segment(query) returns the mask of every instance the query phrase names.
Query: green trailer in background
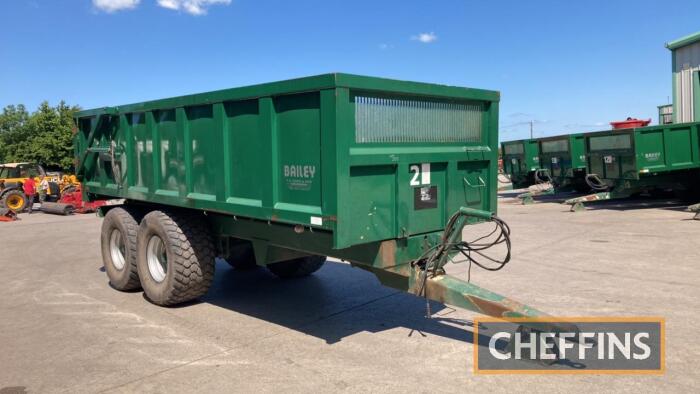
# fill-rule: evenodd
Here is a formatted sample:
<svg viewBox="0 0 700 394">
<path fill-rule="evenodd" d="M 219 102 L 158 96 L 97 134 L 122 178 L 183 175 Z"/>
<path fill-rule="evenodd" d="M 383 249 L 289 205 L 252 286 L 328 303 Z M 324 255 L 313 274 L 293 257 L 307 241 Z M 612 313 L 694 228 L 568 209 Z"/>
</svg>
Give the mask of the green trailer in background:
<svg viewBox="0 0 700 394">
<path fill-rule="evenodd" d="M 494 238 L 478 240 L 478 254 L 484 253 L 484 244 L 509 246 L 493 268 L 502 268 L 510 258 L 509 228 L 495 216 L 497 207 L 498 92 L 340 74 L 325 75 L 80 112 L 76 114 L 78 167 L 86 200 L 118 199 L 119 204 L 103 207 L 102 249 L 105 268 L 113 287 L 122 290 L 143 288 L 149 300 L 160 305 L 172 305 L 196 298 L 206 293 L 214 275 L 214 256 L 225 258 L 235 267 L 264 266 L 280 278 L 310 275 L 331 255 L 375 274 L 383 284 L 424 297 L 496 317 L 540 316 L 542 312 L 446 274 L 442 267 L 453 259 L 473 260 L 470 243 L 462 241 L 462 228 L 469 223 L 493 222 L 496 227 Z"/>
<path fill-rule="evenodd" d="M 539 145 L 536 139 L 510 141 L 501 143 L 503 152 L 503 164 L 504 172 L 510 179 L 514 188 L 521 188 L 530 186 L 544 181 L 541 177 L 543 173 L 540 166 L 539 149 Z"/>
<path fill-rule="evenodd" d="M 540 177 L 549 179 L 552 186 L 541 190 L 528 192 L 518 196 L 524 204 L 532 203 L 534 197 L 545 195 L 551 195 L 561 191 L 574 190 L 582 192 L 590 190 L 586 183 L 586 159 L 585 140 L 583 134 L 572 134 L 541 138 L 537 139 L 539 146 L 539 160 L 540 168 L 547 173 Z"/>
<path fill-rule="evenodd" d="M 680 194 L 696 193 L 698 189 L 697 177 L 700 170 L 700 148 L 699 123 L 686 123 L 663 125 L 631 129 L 598 132 L 585 134 L 588 168 L 587 181 L 597 193 L 582 197 L 570 199 L 565 202 L 572 205 L 572 211 L 584 209 L 582 203 L 628 197 L 635 194 L 660 190 L 671 190 Z"/>
</svg>

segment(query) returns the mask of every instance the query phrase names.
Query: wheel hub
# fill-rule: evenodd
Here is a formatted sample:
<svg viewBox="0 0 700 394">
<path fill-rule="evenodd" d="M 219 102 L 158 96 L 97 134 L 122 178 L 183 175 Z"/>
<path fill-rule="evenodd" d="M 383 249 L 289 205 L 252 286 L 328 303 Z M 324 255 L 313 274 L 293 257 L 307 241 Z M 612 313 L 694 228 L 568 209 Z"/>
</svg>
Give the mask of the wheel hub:
<svg viewBox="0 0 700 394">
<path fill-rule="evenodd" d="M 147 260 L 149 272 L 153 280 L 159 283 L 163 281 L 167 274 L 167 256 L 164 242 L 162 240 L 159 236 L 153 235 L 149 240 L 147 246 Z"/>
<path fill-rule="evenodd" d="M 23 200 L 21 196 L 14 195 L 10 196 L 9 196 L 6 202 L 8 208 L 14 210 L 20 209 L 23 205 Z"/>
<path fill-rule="evenodd" d="M 117 269 L 121 271 L 125 266 L 125 243 L 121 233 L 118 229 L 114 229 L 110 236 L 110 244 L 109 242 L 111 259 L 113 264 Z"/>
</svg>

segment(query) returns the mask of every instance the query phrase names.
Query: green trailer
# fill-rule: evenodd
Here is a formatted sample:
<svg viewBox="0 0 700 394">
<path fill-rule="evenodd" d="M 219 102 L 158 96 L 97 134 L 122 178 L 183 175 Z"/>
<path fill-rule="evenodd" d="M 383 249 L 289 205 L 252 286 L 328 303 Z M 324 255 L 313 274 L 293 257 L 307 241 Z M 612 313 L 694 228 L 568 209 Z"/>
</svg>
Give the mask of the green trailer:
<svg viewBox="0 0 700 394">
<path fill-rule="evenodd" d="M 463 225 L 493 221 L 498 234 L 490 245 L 510 246 L 509 229 L 496 215 L 497 202 L 498 92 L 340 74 L 318 76 L 80 112 L 75 116 L 77 167 L 86 200 L 107 199 L 114 202 L 99 211 L 104 217 L 101 239 L 103 262 L 112 286 L 121 290 L 143 288 L 148 299 L 159 305 L 173 305 L 204 295 L 213 279 L 215 257 L 223 258 L 236 267 L 264 266 L 279 277 L 296 277 L 311 274 L 331 255 L 374 273 L 382 283 L 430 299 L 498 317 L 539 316 L 541 312 L 468 282 L 446 275 L 443 266 L 453 259 L 466 259 L 477 248 L 483 254 L 484 239 L 475 244 L 461 240 Z M 509 251 L 495 268 L 502 267 L 510 258 Z"/>
<path fill-rule="evenodd" d="M 679 193 L 692 193 L 697 191 L 697 177 L 700 170 L 700 148 L 699 123 L 681 123 L 631 129 L 598 132 L 585 134 L 588 172 L 587 180 L 592 189 L 597 190 L 594 194 L 564 201 L 572 206 L 572 211 L 583 209 L 583 203 L 587 202 L 628 197 L 635 194 L 660 190 L 672 190 Z"/>
<path fill-rule="evenodd" d="M 534 197 L 554 194 L 559 191 L 574 190 L 582 192 L 590 190 L 585 181 L 586 171 L 586 157 L 585 140 L 583 134 L 572 134 L 540 138 L 538 140 L 540 168 L 547 173 L 539 178 L 549 178 L 551 187 L 538 191 L 529 192 L 519 195 L 524 204 L 532 203 Z"/>
<path fill-rule="evenodd" d="M 519 188 L 526 187 L 542 182 L 540 177 L 543 173 L 540 166 L 539 145 L 536 139 L 521 140 L 502 142 L 503 158 L 503 165 L 504 173 L 510 178 L 514 188 Z"/>
</svg>

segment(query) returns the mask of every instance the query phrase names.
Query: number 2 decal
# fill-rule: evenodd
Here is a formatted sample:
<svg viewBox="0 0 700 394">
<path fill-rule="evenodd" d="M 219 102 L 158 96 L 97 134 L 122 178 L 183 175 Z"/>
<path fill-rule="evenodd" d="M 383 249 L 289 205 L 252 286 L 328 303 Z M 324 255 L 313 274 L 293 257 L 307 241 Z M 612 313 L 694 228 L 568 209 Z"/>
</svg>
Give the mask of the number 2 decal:
<svg viewBox="0 0 700 394">
<path fill-rule="evenodd" d="M 413 175 L 410 181 L 410 186 L 416 186 L 430 184 L 430 163 L 423 163 L 419 165 L 415 164 L 410 166 L 409 170 Z"/>
</svg>

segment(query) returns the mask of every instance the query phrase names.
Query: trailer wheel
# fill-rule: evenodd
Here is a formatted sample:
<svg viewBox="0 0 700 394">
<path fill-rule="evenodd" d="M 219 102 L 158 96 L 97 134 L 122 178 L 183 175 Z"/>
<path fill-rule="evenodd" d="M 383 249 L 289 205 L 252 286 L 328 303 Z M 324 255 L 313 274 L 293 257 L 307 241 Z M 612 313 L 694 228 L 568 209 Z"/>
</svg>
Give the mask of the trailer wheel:
<svg viewBox="0 0 700 394">
<path fill-rule="evenodd" d="M 160 211 L 152 211 L 144 217 L 138 230 L 137 243 L 137 264 L 140 281 L 146 295 L 153 304 L 165 306 L 178 304 L 199 298 L 207 292 L 213 280 L 215 268 L 215 249 L 209 231 L 199 218 Z"/>
<path fill-rule="evenodd" d="M 304 257 L 270 264 L 266 266 L 272 273 L 281 278 L 295 278 L 307 276 L 313 273 L 322 267 L 326 260 L 326 256 L 308 256 Z"/>
<path fill-rule="evenodd" d="M 101 237 L 101 248 L 104 267 L 112 286 L 118 290 L 125 291 L 139 289 L 140 285 L 136 263 L 136 241 L 139 224 L 132 214 L 123 208 L 119 207 L 112 209 L 106 214 L 102 224 Z"/>
<path fill-rule="evenodd" d="M 252 243 L 248 241 L 243 242 L 233 246 L 225 260 L 230 265 L 237 270 L 251 270 L 257 267 Z"/>
</svg>

